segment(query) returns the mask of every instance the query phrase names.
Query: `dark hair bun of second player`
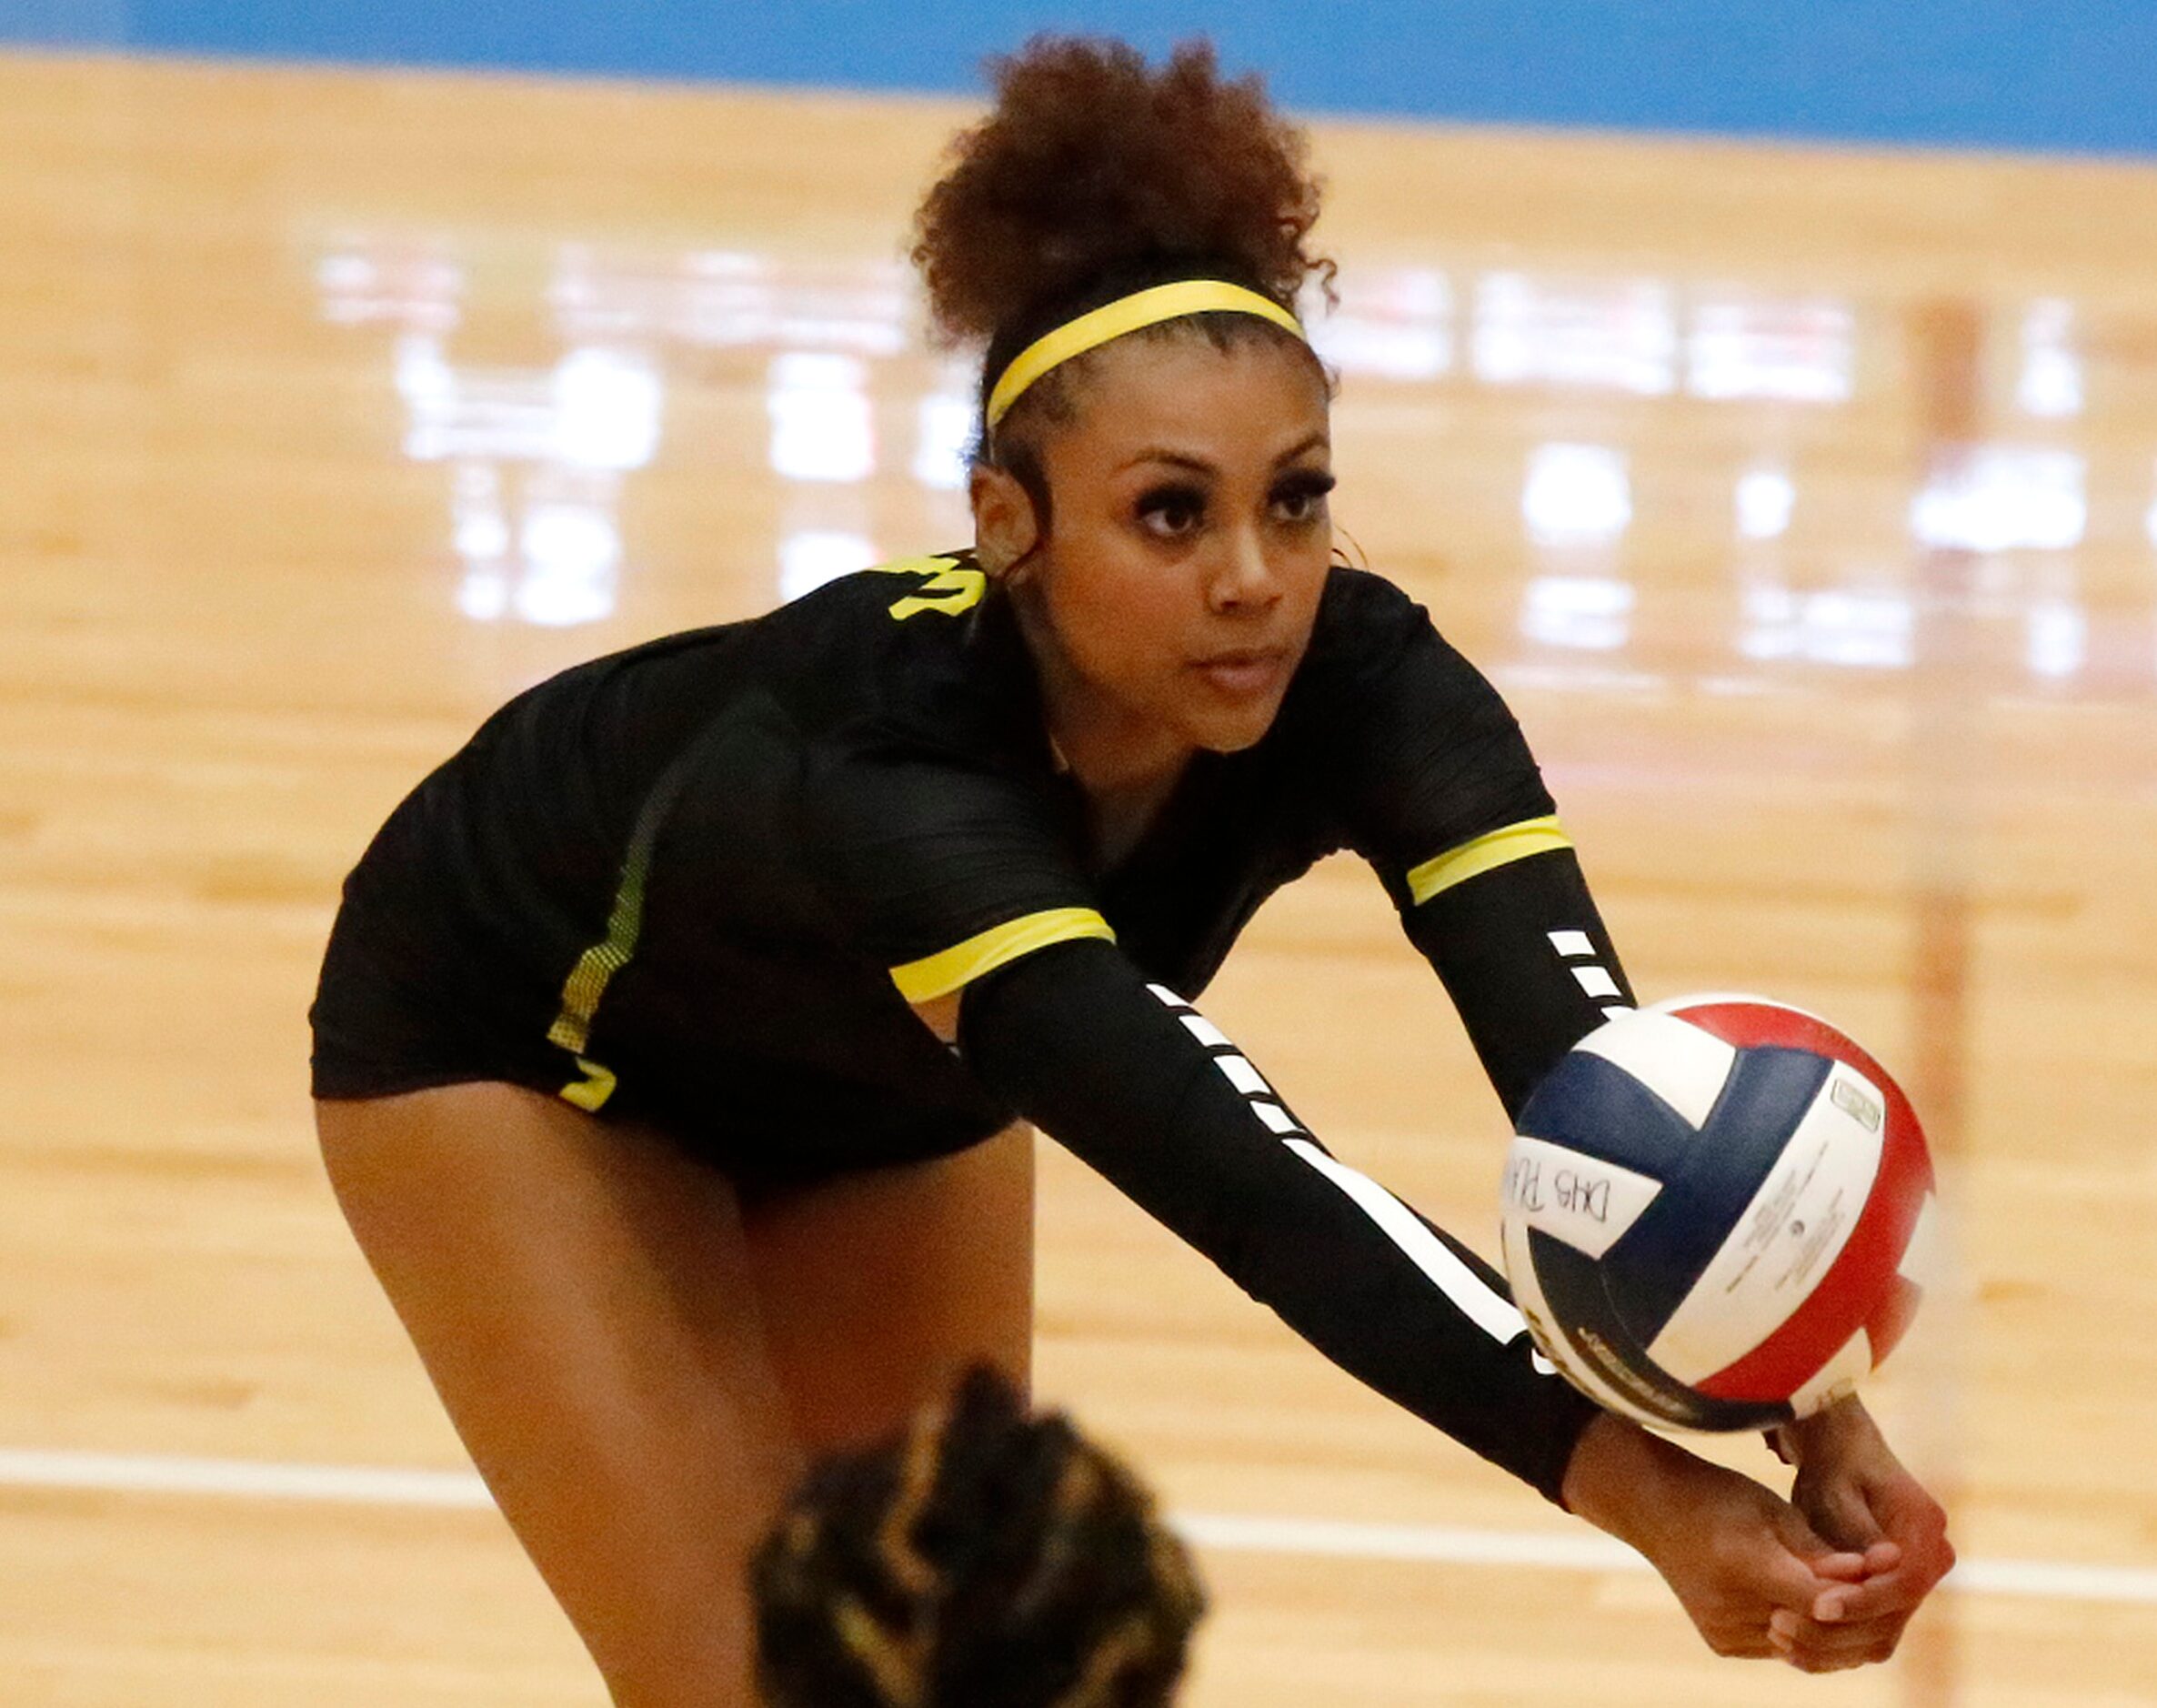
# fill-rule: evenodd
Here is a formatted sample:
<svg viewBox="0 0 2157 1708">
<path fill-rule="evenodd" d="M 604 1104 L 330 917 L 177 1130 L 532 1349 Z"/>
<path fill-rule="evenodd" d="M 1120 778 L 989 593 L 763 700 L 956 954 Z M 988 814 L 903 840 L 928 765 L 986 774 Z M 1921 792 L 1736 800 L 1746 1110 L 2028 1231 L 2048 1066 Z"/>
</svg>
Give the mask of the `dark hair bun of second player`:
<svg viewBox="0 0 2157 1708">
<path fill-rule="evenodd" d="M 901 1437 L 822 1462 L 797 1493 L 753 1567 L 764 1696 L 775 1708 L 862 1708 L 908 1700 L 932 1708 L 989 1703 L 1025 1708 L 1072 1703 L 1154 1708 L 1170 1700 L 1204 1599 L 1186 1551 L 1159 1518 L 1149 1493 L 1128 1470 L 1058 1413 L 1032 1417 L 1008 1382 L 976 1369 L 941 1414 L 927 1414 Z"/>
</svg>

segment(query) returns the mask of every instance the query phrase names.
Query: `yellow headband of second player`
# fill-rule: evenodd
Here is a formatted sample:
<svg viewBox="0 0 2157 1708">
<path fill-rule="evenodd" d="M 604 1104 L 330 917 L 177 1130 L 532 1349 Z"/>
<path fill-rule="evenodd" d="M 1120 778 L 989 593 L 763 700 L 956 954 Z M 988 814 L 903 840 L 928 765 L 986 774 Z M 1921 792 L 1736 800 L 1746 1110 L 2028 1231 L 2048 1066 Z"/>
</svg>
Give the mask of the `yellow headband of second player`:
<svg viewBox="0 0 2157 1708">
<path fill-rule="evenodd" d="M 1253 290 L 1220 280 L 1188 280 L 1147 288 L 1076 317 L 1028 346 L 1006 368 L 992 390 L 986 409 L 986 424 L 992 430 L 1025 391 L 1054 368 L 1091 349 L 1149 326 L 1202 313 L 1225 312 L 1249 314 L 1270 321 L 1307 341 L 1303 327 L 1289 311 Z"/>
</svg>

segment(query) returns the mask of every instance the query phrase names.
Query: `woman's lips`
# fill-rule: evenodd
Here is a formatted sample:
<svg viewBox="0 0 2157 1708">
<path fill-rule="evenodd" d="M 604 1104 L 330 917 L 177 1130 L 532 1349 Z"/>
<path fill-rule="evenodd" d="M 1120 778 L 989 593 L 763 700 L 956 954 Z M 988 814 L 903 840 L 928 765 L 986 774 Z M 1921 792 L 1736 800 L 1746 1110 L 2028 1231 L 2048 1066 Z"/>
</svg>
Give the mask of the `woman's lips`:
<svg viewBox="0 0 2157 1708">
<path fill-rule="evenodd" d="M 1285 648 L 1229 650 L 1193 661 L 1192 668 L 1221 693 L 1236 699 L 1260 697 L 1276 686 L 1285 671 L 1289 657 Z"/>
</svg>

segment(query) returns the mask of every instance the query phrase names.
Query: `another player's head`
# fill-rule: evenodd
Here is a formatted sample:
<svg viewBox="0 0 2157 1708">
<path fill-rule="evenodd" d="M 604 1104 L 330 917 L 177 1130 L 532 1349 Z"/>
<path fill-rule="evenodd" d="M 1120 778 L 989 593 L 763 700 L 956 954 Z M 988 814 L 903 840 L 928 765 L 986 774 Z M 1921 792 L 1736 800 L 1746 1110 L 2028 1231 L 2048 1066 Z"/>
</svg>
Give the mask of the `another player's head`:
<svg viewBox="0 0 2157 1708">
<path fill-rule="evenodd" d="M 900 1439 L 826 1462 L 804 1482 L 752 1565 L 762 1691 L 769 1708 L 1154 1708 L 1169 1702 L 1203 1599 L 1184 1548 L 1159 1520 L 1149 1494 L 1129 1472 L 1057 1413 L 1031 1419 L 1007 1382 L 978 1369 L 947 1406 L 924 1413 Z"/>
<path fill-rule="evenodd" d="M 915 250 L 938 332 L 953 341 L 985 344 L 982 430 L 971 480 L 978 544 L 984 565 L 1006 578 L 1052 689 L 1100 718 L 1189 748 L 1233 751 L 1269 728 L 1309 637 L 1330 556 L 1329 377 L 1289 312 L 1314 272 L 1329 284 L 1331 266 L 1305 246 L 1319 202 L 1301 135 L 1271 109 L 1256 78 L 1224 80 L 1204 44 L 1185 45 L 1159 70 L 1120 43 L 1043 37 L 991 65 L 998 98 L 988 118 L 957 139 L 952 166 L 918 210 Z"/>
</svg>

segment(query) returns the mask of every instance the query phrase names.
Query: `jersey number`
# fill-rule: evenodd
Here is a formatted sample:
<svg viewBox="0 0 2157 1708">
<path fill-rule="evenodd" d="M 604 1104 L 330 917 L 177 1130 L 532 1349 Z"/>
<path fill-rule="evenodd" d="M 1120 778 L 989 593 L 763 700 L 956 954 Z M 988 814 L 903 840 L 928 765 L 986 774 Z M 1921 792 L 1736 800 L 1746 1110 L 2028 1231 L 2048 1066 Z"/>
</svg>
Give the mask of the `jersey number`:
<svg viewBox="0 0 2157 1708">
<path fill-rule="evenodd" d="M 893 619 L 900 621 L 924 611 L 937 611 L 954 617 L 969 609 L 979 601 L 987 588 L 987 576 L 978 569 L 960 567 L 956 559 L 924 556 L 877 567 L 878 573 L 923 575 L 926 578 L 915 594 L 900 598 L 888 608 Z"/>
</svg>

